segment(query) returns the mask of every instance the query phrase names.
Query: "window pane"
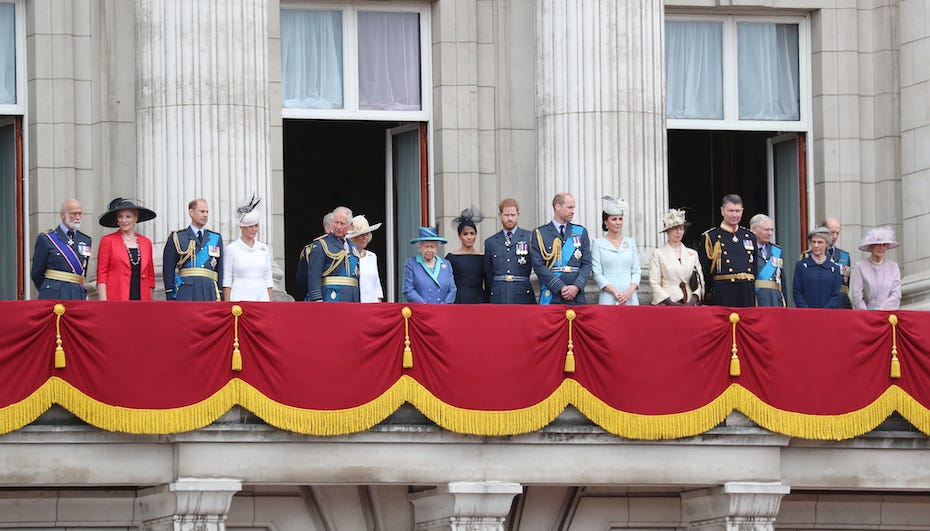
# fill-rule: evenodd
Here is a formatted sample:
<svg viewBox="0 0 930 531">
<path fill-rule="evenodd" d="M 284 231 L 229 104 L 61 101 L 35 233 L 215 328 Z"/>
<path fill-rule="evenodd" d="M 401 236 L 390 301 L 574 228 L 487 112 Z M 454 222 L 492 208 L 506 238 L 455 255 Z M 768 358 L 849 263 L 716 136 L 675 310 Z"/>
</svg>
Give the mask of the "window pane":
<svg viewBox="0 0 930 531">
<path fill-rule="evenodd" d="M 16 104 L 16 64 L 15 41 L 15 27 L 14 4 L 10 3 L 0 3 L 0 104 Z"/>
<path fill-rule="evenodd" d="M 361 11 L 359 17 L 359 108 L 364 109 L 387 110 L 421 110 L 420 75 L 420 52 L 419 15 L 415 13 L 388 13 Z"/>
<path fill-rule="evenodd" d="M 666 21 L 666 69 L 667 91 L 667 118 L 710 119 L 723 119 L 722 22 Z"/>
<path fill-rule="evenodd" d="M 779 120 L 800 121 L 799 102 L 799 71 L 798 24 L 750 23 L 740 22 L 738 29 L 739 119 L 744 120 Z"/>
<path fill-rule="evenodd" d="M 284 107 L 322 109 L 343 109 L 343 78 L 342 13 L 338 11 L 281 10 L 281 35 L 282 97 Z"/>
</svg>

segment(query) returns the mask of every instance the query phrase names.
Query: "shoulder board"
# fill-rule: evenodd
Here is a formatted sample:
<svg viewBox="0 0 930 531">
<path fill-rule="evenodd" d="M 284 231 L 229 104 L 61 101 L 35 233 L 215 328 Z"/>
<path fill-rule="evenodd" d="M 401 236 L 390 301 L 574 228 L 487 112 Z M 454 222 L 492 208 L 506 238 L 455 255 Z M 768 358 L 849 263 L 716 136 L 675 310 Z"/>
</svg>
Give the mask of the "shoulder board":
<svg viewBox="0 0 930 531">
<path fill-rule="evenodd" d="M 327 234 L 329 233 L 318 236 L 311 241 L 318 241 L 323 239 L 327 237 L 330 234 Z M 312 246 L 312 243 L 311 244 Z"/>
<path fill-rule="evenodd" d="M 709 235 L 709 233 L 713 231 L 717 227 L 713 227 L 703 232 L 702 235 Z"/>
</svg>

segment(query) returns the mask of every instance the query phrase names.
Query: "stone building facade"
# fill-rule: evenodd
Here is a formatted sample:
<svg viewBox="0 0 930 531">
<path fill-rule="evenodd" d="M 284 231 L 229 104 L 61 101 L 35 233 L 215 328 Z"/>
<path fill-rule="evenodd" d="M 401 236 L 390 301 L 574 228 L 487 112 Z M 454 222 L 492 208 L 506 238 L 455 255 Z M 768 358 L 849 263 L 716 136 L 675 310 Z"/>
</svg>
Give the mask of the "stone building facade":
<svg viewBox="0 0 930 531">
<path fill-rule="evenodd" d="M 622 195 L 631 205 L 624 231 L 636 239 L 646 264 L 651 250 L 663 243 L 659 217 L 668 206 L 685 207 L 697 226 L 715 224 L 718 198 L 732 191 L 744 195 L 748 213 L 772 213 L 788 251 L 799 251 L 803 233 L 826 215 L 842 220 L 841 247 L 854 251 L 868 228 L 891 225 L 903 245 L 890 254 L 901 265 L 904 307 L 918 310 L 930 306 L 930 0 L 453 0 L 380 2 L 244 0 L 0 0 L 0 180 L 3 298 L 29 298 L 28 267 L 34 235 L 55 223 L 62 199 L 77 196 L 88 215 L 84 227 L 96 240 L 106 232 L 94 222 L 113 196 L 136 197 L 159 215 L 139 228 L 160 249 L 171 230 L 187 224 L 187 200 L 204 196 L 211 203 L 211 227 L 234 239 L 233 209 L 253 191 L 266 199 L 259 238 L 273 244 L 280 295 L 289 288 L 298 249 L 319 232 L 320 215 L 341 203 L 386 224 L 372 245 L 383 261 L 388 297 L 397 297 L 397 265 L 411 252 L 405 242 L 417 225 L 430 223 L 455 239 L 450 220 L 472 204 L 487 216 L 479 225 L 480 238 L 496 231 L 496 205 L 503 196 L 519 199 L 524 228 L 547 222 L 553 193 L 570 190 L 578 200 L 578 220 L 597 233 L 601 195 Z M 515 440 L 489 440 L 432 431 L 407 418 L 352 437 L 307 440 L 258 426 L 221 423 L 196 433 L 151 439 L 103 433 L 53 417 L 0 439 L 0 527 L 189 529 L 196 522 L 232 529 L 493 529 L 746 529 L 924 529 L 930 527 L 930 500 L 921 465 L 928 457 L 926 437 L 904 426 L 837 444 L 787 440 L 734 420 L 694 440 L 644 444 L 621 441 L 568 421 Z M 772 87 L 752 84 L 760 58 L 747 55 L 756 28 L 787 34 L 790 109 L 773 119 L 742 111 L 740 96 Z M 309 41 L 300 16 L 308 11 L 337 13 L 327 50 L 341 54 L 335 62 L 311 64 L 338 73 L 337 102 L 313 100 L 332 77 L 294 73 Z M 379 52 L 413 58 L 400 73 L 420 91 L 386 102 L 377 98 Z M 701 42 L 712 75 L 681 78 L 689 56 L 673 56 L 668 45 L 673 32 L 691 49 Z M 374 15 L 403 19 L 414 35 L 371 43 L 359 24 L 395 28 Z M 692 104 L 694 94 L 712 96 L 710 115 Z M 427 456 L 427 463 L 410 463 L 410 451 Z"/>
</svg>

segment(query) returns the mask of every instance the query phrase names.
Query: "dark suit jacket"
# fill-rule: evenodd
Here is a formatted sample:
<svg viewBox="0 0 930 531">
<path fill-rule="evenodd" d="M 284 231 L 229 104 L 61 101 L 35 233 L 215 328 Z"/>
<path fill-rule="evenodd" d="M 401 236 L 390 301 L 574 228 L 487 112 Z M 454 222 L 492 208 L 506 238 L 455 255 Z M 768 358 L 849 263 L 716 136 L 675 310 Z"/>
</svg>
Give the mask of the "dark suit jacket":
<svg viewBox="0 0 930 531">
<path fill-rule="evenodd" d="M 97 284 L 107 284 L 107 300 L 129 300 L 131 268 L 128 252 L 123 242 L 119 230 L 101 238 L 98 249 L 97 276 Z M 141 256 L 140 287 L 141 300 L 151 300 L 151 291 L 155 285 L 155 276 L 152 253 L 152 241 L 138 233 L 137 238 Z"/>
<path fill-rule="evenodd" d="M 510 275 L 517 277 L 529 277 L 532 272 L 532 266 L 529 254 L 531 243 L 532 232 L 516 227 L 513 232 L 510 247 L 506 243 L 506 237 L 503 229 L 485 240 L 484 245 L 484 271 L 486 279 L 486 284 L 490 289 L 490 302 L 500 304 L 535 304 L 536 300 L 530 280 L 509 282 L 502 280 L 495 281 L 494 277 Z M 525 245 L 527 254 L 518 254 L 518 245 L 521 241 Z M 520 263 L 520 258 L 524 258 L 524 263 Z"/>
<path fill-rule="evenodd" d="M 573 227 L 581 227 L 581 244 L 575 248 L 580 250 L 580 258 L 572 256 L 567 265 L 578 268 L 578 272 L 567 272 L 556 275 L 546 264 L 542 256 L 538 239 L 535 230 L 532 235 L 531 261 L 540 283 L 542 290 L 549 290 L 552 295 L 551 304 L 565 304 L 574 305 L 586 303 L 584 292 L 585 285 L 592 272 L 592 262 L 589 237 L 585 228 L 569 223 L 565 225 L 565 239 L 572 238 Z M 558 231 L 551 222 L 537 228 L 542 238 L 542 242 L 547 253 L 552 252 L 553 241 L 560 238 Z M 576 285 L 580 291 L 573 301 L 563 301 L 560 295 L 560 290 L 567 285 Z"/>
</svg>

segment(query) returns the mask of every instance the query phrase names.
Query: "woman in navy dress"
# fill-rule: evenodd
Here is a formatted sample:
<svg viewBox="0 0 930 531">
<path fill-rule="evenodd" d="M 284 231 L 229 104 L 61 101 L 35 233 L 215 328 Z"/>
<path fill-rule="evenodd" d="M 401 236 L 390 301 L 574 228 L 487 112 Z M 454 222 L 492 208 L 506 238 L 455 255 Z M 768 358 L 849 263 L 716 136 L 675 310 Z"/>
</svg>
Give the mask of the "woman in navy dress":
<svg viewBox="0 0 930 531">
<path fill-rule="evenodd" d="M 452 265 L 457 292 L 455 300 L 455 304 L 476 304 L 489 302 L 488 293 L 484 284 L 485 276 L 483 271 L 484 255 L 474 247 L 477 237 L 477 230 L 476 223 L 481 221 L 480 215 L 476 215 L 474 209 L 470 208 L 464 210 L 459 217 L 452 220 L 456 227 L 461 244 L 460 248 L 447 254 L 445 259 Z"/>
<path fill-rule="evenodd" d="M 793 292 L 795 304 L 799 308 L 841 308 L 840 293 L 842 282 L 840 267 L 827 257 L 825 252 L 831 237 L 830 230 L 825 227 L 817 227 L 809 232 L 808 236 L 809 254 L 797 262 L 793 280 Z"/>
</svg>

